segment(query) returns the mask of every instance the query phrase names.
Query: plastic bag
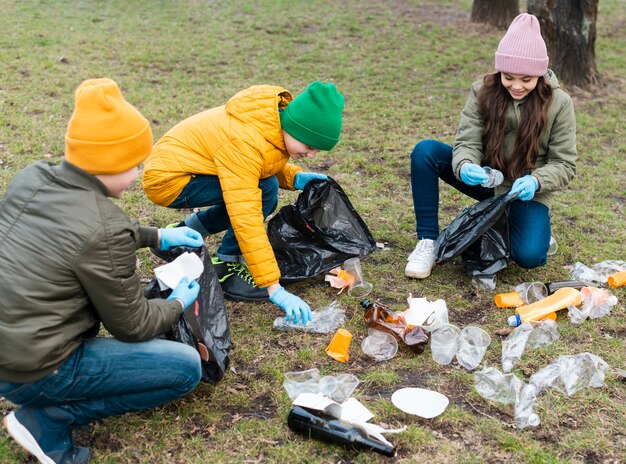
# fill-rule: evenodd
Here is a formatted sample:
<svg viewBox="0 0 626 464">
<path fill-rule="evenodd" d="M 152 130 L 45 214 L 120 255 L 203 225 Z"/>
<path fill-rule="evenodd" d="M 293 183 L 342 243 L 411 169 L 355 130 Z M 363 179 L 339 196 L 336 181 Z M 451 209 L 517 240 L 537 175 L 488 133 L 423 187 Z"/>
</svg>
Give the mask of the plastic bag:
<svg viewBox="0 0 626 464">
<path fill-rule="evenodd" d="M 495 273 L 507 267 L 510 250 L 510 244 L 508 220 L 508 212 L 510 203 L 518 197 L 504 193 L 474 204 L 462 211 L 441 233 L 436 241 L 437 249 L 436 264 L 443 264 L 460 255 L 462 256 L 465 268 L 472 280 L 480 287 L 492 291 L 495 287 Z"/>
<path fill-rule="evenodd" d="M 173 325 L 170 332 L 164 334 L 164 338 L 176 341 L 192 346 L 198 350 L 202 359 L 202 380 L 213 385 L 222 379 L 229 364 L 229 352 L 231 343 L 229 322 L 222 291 L 217 275 L 211 262 L 211 258 L 206 248 L 193 248 L 180 246 L 161 253 L 166 261 L 171 262 L 184 252 L 192 252 L 199 255 L 204 265 L 204 271 L 198 279 L 200 290 L 196 303 L 185 310 Z M 145 293 L 147 298 L 167 298 L 171 290 L 160 291 L 158 282 L 155 276 L 148 284 Z"/>
<path fill-rule="evenodd" d="M 340 308 L 337 301 L 333 301 L 329 306 L 316 311 L 311 311 L 312 319 L 305 326 L 300 323 L 296 324 L 291 321 L 287 321 L 285 317 L 279 317 L 274 320 L 273 325 L 273 329 L 284 331 L 299 331 L 322 334 L 333 333 L 340 327 L 344 325 L 345 321 L 345 310 Z"/>
<path fill-rule="evenodd" d="M 293 205 L 284 206 L 268 223 L 267 233 L 281 272 L 281 282 L 286 283 L 300 281 L 328 271 L 342 264 L 349 258 L 366 256 L 376 249 L 376 243 L 367 226 L 353 207 L 349 199 L 337 182 L 329 178 L 325 180 L 313 180 L 308 183 Z"/>
</svg>

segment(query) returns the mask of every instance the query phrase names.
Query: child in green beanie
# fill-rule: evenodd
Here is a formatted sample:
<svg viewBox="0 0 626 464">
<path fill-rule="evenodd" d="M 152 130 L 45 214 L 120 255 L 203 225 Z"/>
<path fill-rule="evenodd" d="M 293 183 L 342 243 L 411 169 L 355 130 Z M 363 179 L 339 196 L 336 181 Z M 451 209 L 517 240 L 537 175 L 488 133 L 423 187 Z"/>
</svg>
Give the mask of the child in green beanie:
<svg viewBox="0 0 626 464">
<path fill-rule="evenodd" d="M 224 105 L 207 110 L 183 120 L 167 132 L 155 145 L 144 166 L 143 187 L 148 197 L 157 204 L 172 208 L 186 208 L 209 207 L 186 218 L 181 224 L 190 227 L 204 235 L 227 231 L 213 260 L 226 296 L 234 300 L 261 301 L 269 299 L 285 311 L 288 319 L 305 324 L 311 317 L 310 308 L 304 301 L 288 292 L 279 285 L 280 272 L 264 226 L 264 220 L 277 208 L 279 188 L 301 191 L 311 179 L 326 179 L 324 174 L 306 172 L 290 163 L 288 159 L 314 158 L 318 152 L 331 150 L 340 139 L 344 98 L 333 84 L 316 81 L 294 99 L 289 91 L 281 87 L 266 85 L 252 86 L 236 94 Z"/>
</svg>

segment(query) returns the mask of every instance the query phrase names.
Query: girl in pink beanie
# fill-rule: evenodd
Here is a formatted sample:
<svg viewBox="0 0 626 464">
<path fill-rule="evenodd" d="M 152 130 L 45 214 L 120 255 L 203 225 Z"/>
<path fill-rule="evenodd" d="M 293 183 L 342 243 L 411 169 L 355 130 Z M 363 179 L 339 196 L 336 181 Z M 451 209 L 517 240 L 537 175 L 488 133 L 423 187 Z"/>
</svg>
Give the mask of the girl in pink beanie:
<svg viewBox="0 0 626 464">
<path fill-rule="evenodd" d="M 560 87 L 555 75 L 548 67 L 547 49 L 541 34 L 539 22 L 535 16 L 525 13 L 516 17 L 502 39 L 495 54 L 495 72 L 474 83 L 462 113 L 453 147 L 434 140 L 424 140 L 417 144 L 411 154 L 411 179 L 418 243 L 408 259 L 405 274 L 413 278 L 424 278 L 430 275 L 436 256 L 435 241 L 439 234 L 438 213 L 439 179 L 479 201 L 507 192 L 518 197 L 512 202 L 508 218 L 510 234 L 510 257 L 524 269 L 545 265 L 551 237 L 550 208 L 553 194 L 566 187 L 575 175 L 577 155 L 576 142 L 576 124 L 572 100 Z M 497 186 L 489 183 L 488 173 L 491 169 L 503 173 L 503 182 Z"/>
</svg>

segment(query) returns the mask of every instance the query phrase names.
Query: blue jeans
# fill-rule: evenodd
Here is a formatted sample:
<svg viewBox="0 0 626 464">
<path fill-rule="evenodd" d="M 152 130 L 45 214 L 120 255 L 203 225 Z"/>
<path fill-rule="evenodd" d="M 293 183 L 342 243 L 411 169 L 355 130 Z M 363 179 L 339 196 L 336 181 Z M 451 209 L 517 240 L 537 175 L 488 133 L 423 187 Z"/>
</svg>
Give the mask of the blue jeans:
<svg viewBox="0 0 626 464">
<path fill-rule="evenodd" d="M 128 412 L 145 410 L 169 402 L 187 394 L 198 384 L 201 378 L 201 364 L 199 355 L 193 347 L 177 342 L 158 339 L 136 343 L 125 343 L 113 338 L 93 338 L 84 341 L 81 345 L 56 371 L 35 382 L 19 384 L 0 381 L 0 395 L 15 404 L 25 407 L 46 410 L 50 408 L 59 408 L 74 417 L 70 425 L 75 427 L 103 418 Z"/>
<path fill-rule="evenodd" d="M 416 223 L 416 232 L 419 240 L 423 238 L 436 240 L 439 234 L 438 214 L 439 210 L 439 178 L 461 192 L 479 201 L 492 197 L 495 190 L 477 186 L 470 186 L 459 180 L 454 176 L 451 163 L 452 159 L 452 146 L 433 140 L 424 140 L 416 145 L 411 154 L 411 183 Z M 523 268 L 533 268 L 546 264 L 551 232 L 549 210 L 545 205 L 535 201 L 516 201 L 511 204 L 509 215 L 509 224 L 511 240 L 511 258 Z"/>
<path fill-rule="evenodd" d="M 173 208 L 194 208 L 212 206 L 207 209 L 194 214 L 185 219 L 185 224 L 203 235 L 212 234 L 227 230 L 216 253 L 220 259 L 228 261 L 241 261 L 241 251 L 230 222 L 218 176 L 208 175 L 195 175 L 184 188 L 180 194 L 168 207 Z M 264 220 L 276 209 L 278 202 L 279 182 L 275 175 L 259 180 L 259 187 L 261 191 L 262 209 Z M 241 201 L 253 201 L 253 198 L 242 198 Z"/>
</svg>

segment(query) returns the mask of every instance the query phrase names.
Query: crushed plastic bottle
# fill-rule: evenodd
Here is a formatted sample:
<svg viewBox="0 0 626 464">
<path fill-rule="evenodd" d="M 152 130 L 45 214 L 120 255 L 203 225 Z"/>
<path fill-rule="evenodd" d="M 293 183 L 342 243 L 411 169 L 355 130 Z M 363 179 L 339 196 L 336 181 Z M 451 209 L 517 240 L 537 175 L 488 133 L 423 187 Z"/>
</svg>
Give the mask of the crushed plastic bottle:
<svg viewBox="0 0 626 464">
<path fill-rule="evenodd" d="M 324 334 L 333 333 L 340 327 L 344 325 L 345 321 L 345 310 L 339 307 L 338 301 L 334 301 L 328 306 L 316 311 L 311 311 L 312 319 L 305 325 L 299 324 L 294 324 L 293 321 L 287 321 L 285 317 L 279 317 L 274 320 L 273 325 L 274 329 L 282 331 L 299 331 Z"/>
<path fill-rule="evenodd" d="M 530 383 L 536 386 L 539 392 L 549 387 L 553 388 L 570 397 L 579 390 L 588 387 L 601 387 L 604 383 L 606 372 L 608 368 L 608 364 L 599 357 L 588 352 L 584 352 L 576 355 L 567 355 L 561 356 L 554 362 L 532 375 L 530 379 Z"/>
<path fill-rule="evenodd" d="M 308 393 L 321 394 L 329 398 L 338 403 L 342 403 L 347 400 L 358 385 L 359 381 L 357 377 L 351 374 L 343 374 L 336 376 L 321 376 L 318 368 L 315 368 L 303 371 L 291 372 L 285 373 L 283 385 L 289 397 L 293 401 L 302 393 Z"/>
<path fill-rule="evenodd" d="M 515 328 L 511 334 L 502 342 L 502 367 L 505 372 L 509 372 L 521 358 L 526 347 L 533 348 L 550 345 L 559 338 L 557 324 L 551 320 L 543 320 L 538 322 L 526 322 Z"/>
<path fill-rule="evenodd" d="M 504 374 L 494 367 L 486 367 L 481 370 L 474 373 L 475 388 L 479 394 L 486 399 L 498 402 L 504 404 L 514 404 L 524 384 L 514 373 Z"/>
<path fill-rule="evenodd" d="M 489 188 L 493 188 L 499 185 L 503 182 L 504 178 L 503 174 L 501 171 L 485 166 L 483 168 L 488 177 L 487 180 L 480 184 L 482 187 Z"/>
<path fill-rule="evenodd" d="M 370 328 L 389 333 L 395 337 L 399 341 L 404 342 L 415 354 L 420 354 L 424 351 L 429 339 L 427 332 L 421 326 L 411 326 L 407 324 L 403 313 L 394 311 L 379 302 L 372 302 L 366 299 L 361 301 L 361 306 L 365 309 L 364 318 L 365 325 Z"/>
</svg>

